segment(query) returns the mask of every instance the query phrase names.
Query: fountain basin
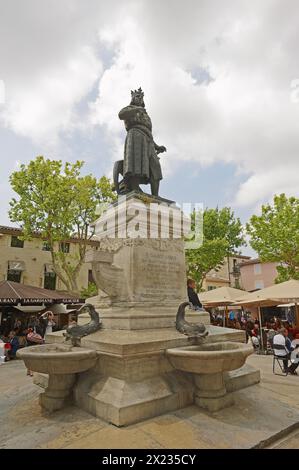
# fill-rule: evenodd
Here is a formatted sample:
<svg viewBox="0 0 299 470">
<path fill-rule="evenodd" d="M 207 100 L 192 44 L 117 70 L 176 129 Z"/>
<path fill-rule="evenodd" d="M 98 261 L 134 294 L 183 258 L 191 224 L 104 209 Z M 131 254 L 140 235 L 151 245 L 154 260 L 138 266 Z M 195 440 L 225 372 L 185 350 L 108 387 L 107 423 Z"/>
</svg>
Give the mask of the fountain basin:
<svg viewBox="0 0 299 470">
<path fill-rule="evenodd" d="M 83 372 L 89 369 L 95 365 L 97 359 L 97 355 L 96 351 L 74 346 L 61 344 L 45 344 L 28 347 L 18 351 L 17 356 L 23 360 L 27 368 L 33 371 L 48 374 L 73 374 Z"/>
<path fill-rule="evenodd" d="M 206 344 L 167 349 L 166 354 L 170 362 L 174 368 L 192 374 L 195 387 L 194 396 L 194 400 L 197 405 L 210 411 L 216 411 L 234 404 L 233 395 L 227 393 L 224 377 L 224 373 L 230 371 L 241 368 L 244 364 L 248 356 L 253 353 L 253 347 L 244 343 L 230 342 L 217 342 Z"/>
<path fill-rule="evenodd" d="M 97 360 L 97 355 L 96 351 L 70 345 L 53 343 L 55 344 L 48 344 L 32 346 L 18 351 L 17 356 L 23 360 L 27 368 L 32 371 L 47 374 L 49 375 L 48 386 L 44 393 L 40 393 L 39 402 L 41 406 L 50 412 L 58 410 L 67 405 L 72 396 L 72 390 L 76 380 L 76 374 L 83 372 L 93 367 Z"/>
<path fill-rule="evenodd" d="M 243 343 L 231 342 L 217 342 L 202 345 L 188 346 L 184 347 L 167 349 L 166 354 L 174 368 L 187 372 L 198 374 L 212 374 L 234 370 L 243 366 L 248 356 L 254 352 L 252 346 Z"/>
</svg>

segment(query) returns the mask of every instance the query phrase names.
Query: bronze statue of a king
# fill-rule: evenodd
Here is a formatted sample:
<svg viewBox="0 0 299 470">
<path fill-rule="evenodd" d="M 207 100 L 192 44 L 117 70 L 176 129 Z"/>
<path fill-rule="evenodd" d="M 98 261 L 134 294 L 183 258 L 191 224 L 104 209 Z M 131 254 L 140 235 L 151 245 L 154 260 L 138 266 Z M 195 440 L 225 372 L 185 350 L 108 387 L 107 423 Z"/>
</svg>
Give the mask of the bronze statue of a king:
<svg viewBox="0 0 299 470">
<path fill-rule="evenodd" d="M 124 160 L 115 162 L 113 174 L 114 186 L 118 194 L 125 194 L 133 190 L 141 192 L 139 184 L 151 184 L 151 192 L 153 196 L 158 196 L 159 192 L 159 186 L 162 175 L 161 167 L 158 154 L 166 151 L 166 147 L 157 145 L 154 141 L 152 133 L 152 125 L 151 120 L 146 111 L 143 98 L 144 94 L 141 88 L 131 92 L 131 100 L 130 105 L 123 108 L 119 113 L 119 118 L 124 121 L 125 126 L 127 133 L 124 150 Z M 123 175 L 123 180 L 119 183 L 119 175 Z"/>
</svg>

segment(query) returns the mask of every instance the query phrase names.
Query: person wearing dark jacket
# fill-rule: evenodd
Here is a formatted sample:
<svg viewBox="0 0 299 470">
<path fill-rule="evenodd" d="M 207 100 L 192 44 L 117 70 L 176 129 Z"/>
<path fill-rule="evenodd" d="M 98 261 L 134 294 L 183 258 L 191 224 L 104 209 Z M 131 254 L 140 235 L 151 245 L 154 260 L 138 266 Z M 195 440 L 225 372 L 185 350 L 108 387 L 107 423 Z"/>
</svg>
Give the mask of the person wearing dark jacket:
<svg viewBox="0 0 299 470">
<path fill-rule="evenodd" d="M 201 303 L 197 294 L 194 289 L 195 289 L 195 281 L 191 279 L 188 279 L 187 284 L 187 289 L 189 302 L 192 304 L 195 309 L 203 308 L 202 303 Z"/>
<path fill-rule="evenodd" d="M 9 334 L 9 342 L 11 346 L 11 348 L 9 352 L 9 355 L 10 359 L 14 359 L 16 357 L 16 353 L 19 347 L 19 343 L 18 338 L 16 335 L 16 333 L 13 329 Z"/>
</svg>

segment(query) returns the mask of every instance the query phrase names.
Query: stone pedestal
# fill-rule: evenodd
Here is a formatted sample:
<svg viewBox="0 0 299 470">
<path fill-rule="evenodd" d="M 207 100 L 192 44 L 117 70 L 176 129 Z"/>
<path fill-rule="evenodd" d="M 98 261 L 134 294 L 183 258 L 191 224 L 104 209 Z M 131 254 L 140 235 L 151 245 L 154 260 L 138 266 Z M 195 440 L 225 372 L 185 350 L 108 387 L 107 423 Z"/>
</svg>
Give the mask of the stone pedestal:
<svg viewBox="0 0 299 470">
<path fill-rule="evenodd" d="M 195 386 L 191 375 L 175 369 L 166 356 L 166 349 L 190 345 L 195 342 L 175 329 L 176 315 L 179 305 L 187 300 L 184 243 L 182 236 L 182 226 L 185 222 L 180 210 L 170 202 L 135 193 L 113 205 L 95 223 L 95 231 L 101 246 L 86 259 L 92 263 L 93 275 L 99 289 L 99 295 L 86 301 L 94 305 L 100 316 L 103 328 L 95 333 L 82 338 L 81 346 L 98 351 L 98 360 L 94 367 L 78 376 L 73 392 L 73 397 L 76 404 L 90 413 L 118 426 L 123 426 L 193 404 Z M 210 326 L 209 313 L 186 310 L 186 320 L 198 323 L 205 323 L 209 330 L 208 342 L 226 341 L 244 341 L 245 335 L 242 331 Z M 61 333 L 53 333 L 46 338 L 53 343 L 63 341 Z M 80 325 L 90 320 L 86 315 L 80 315 Z M 171 206 L 171 212 L 166 220 L 165 215 Z M 152 211 L 151 203 L 158 206 Z"/>
<path fill-rule="evenodd" d="M 39 395 L 40 405 L 48 411 L 51 412 L 58 410 L 64 407 L 69 400 L 75 382 L 76 376 L 75 374 L 50 374 L 45 392 Z"/>
<path fill-rule="evenodd" d="M 219 373 L 210 375 L 208 374 L 194 374 L 194 380 L 196 388 L 195 391 L 195 403 L 199 406 L 208 410 L 212 412 L 217 411 L 228 406 L 233 405 L 234 401 L 232 395 L 227 393 L 224 377 L 224 373 L 219 372 Z"/>
<path fill-rule="evenodd" d="M 125 329 L 129 330 L 173 327 L 177 309 L 180 303 L 186 301 L 186 276 L 183 234 L 183 227 L 186 221 L 180 209 L 173 204 L 154 198 L 137 193 L 125 200 L 123 198 L 117 203 L 109 207 L 107 211 L 95 223 L 96 236 L 100 241 L 100 248 L 89 253 L 87 261 L 92 263 L 93 276 L 100 291 L 99 295 L 89 300 L 101 314 L 104 329 Z"/>
<path fill-rule="evenodd" d="M 100 248 L 91 253 L 88 259 L 92 263 L 93 275 L 100 290 L 99 295 L 88 300 L 98 311 L 102 320 L 103 330 L 82 339 L 82 345 L 89 344 L 101 354 L 97 366 L 88 372 L 81 375 L 74 389 L 74 397 L 77 404 L 91 413 L 119 426 L 136 422 L 172 410 L 178 409 L 193 403 L 193 382 L 189 377 L 173 369 L 165 356 L 164 350 L 172 344 L 188 344 L 188 338 L 175 330 L 175 320 L 178 306 L 187 299 L 186 286 L 186 275 L 183 233 L 183 224 L 186 222 L 180 209 L 173 202 L 135 193 L 111 206 L 95 223 L 95 231 L 100 243 Z M 80 315 L 79 324 L 87 322 L 86 315 Z M 209 324 L 209 316 L 206 312 L 201 318 Z M 199 321 L 199 314 L 193 316 Z"/>
</svg>

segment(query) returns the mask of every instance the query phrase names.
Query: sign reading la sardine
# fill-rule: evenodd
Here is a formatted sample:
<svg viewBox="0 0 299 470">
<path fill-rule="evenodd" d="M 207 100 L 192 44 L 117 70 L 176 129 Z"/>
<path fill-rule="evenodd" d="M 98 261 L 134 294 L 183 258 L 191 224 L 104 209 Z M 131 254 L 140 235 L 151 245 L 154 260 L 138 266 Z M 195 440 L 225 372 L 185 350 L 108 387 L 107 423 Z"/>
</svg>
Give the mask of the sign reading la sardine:
<svg viewBox="0 0 299 470">
<path fill-rule="evenodd" d="M 27 298 L 25 299 L 21 299 L 21 303 L 24 304 L 32 304 L 47 303 L 49 304 L 54 302 L 54 300 L 53 299 L 45 298 Z"/>
<path fill-rule="evenodd" d="M 23 304 L 35 304 L 42 303 L 46 304 L 59 303 L 80 303 L 80 299 L 74 298 L 57 299 L 41 298 L 33 299 L 35 298 L 25 298 L 27 299 L 22 299 L 21 302 Z"/>
</svg>

